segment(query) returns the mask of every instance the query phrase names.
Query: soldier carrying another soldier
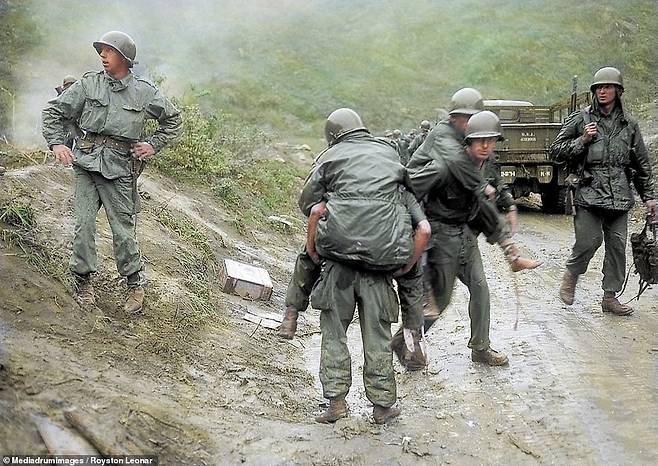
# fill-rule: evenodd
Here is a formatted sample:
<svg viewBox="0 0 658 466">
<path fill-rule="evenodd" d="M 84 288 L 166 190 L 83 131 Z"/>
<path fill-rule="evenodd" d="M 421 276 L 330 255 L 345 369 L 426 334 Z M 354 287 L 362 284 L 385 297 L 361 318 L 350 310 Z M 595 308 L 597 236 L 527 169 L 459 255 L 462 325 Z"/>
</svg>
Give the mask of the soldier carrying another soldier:
<svg viewBox="0 0 658 466">
<path fill-rule="evenodd" d="M 135 64 L 136 48 L 133 38 L 122 32 L 110 31 L 92 44 L 99 55 L 104 71 L 87 73 L 58 97 L 50 101 L 43 111 L 43 135 L 57 162 L 73 166 L 75 173 L 75 212 L 76 222 L 72 256 L 69 265 L 75 277 L 75 291 L 81 302 L 92 305 L 95 301 L 90 275 L 97 271 L 97 256 L 95 240 L 97 214 L 102 204 L 105 210 L 113 235 L 114 254 L 118 271 L 127 280 L 128 292 L 124 307 L 126 314 L 141 311 L 144 298 L 144 265 L 136 238 L 136 215 L 139 209 L 139 199 L 136 189 L 136 181 L 144 163 L 179 135 L 181 124 L 180 112 L 166 99 L 152 83 L 133 74 L 130 69 Z M 78 142 L 73 152 L 66 145 L 65 121 L 77 121 L 85 134 Z M 154 134 L 144 141 L 140 140 L 147 119 L 156 119 L 159 127 Z"/>
<path fill-rule="evenodd" d="M 487 184 L 480 172 L 483 161 L 464 149 L 464 135 L 470 125 L 469 136 L 466 142 L 470 147 L 476 139 L 493 139 L 486 148 L 490 155 L 500 132 L 499 119 L 487 111 L 482 117 L 478 116 L 483 108 L 482 96 L 476 89 L 464 88 L 452 95 L 449 119 L 439 122 L 429 134 L 423 144 L 414 154 L 407 167 L 410 179 L 411 187 L 417 196 L 427 196 L 425 211 L 432 228 L 431 248 L 428 253 L 427 272 L 439 315 L 448 306 L 452 295 L 455 279 L 459 278 L 470 290 L 469 313 L 471 321 L 471 336 L 468 345 L 472 350 L 472 360 L 496 366 L 508 364 L 507 356 L 490 348 L 489 335 L 490 311 L 490 297 L 476 236 L 481 232 L 485 234 L 489 242 L 497 242 L 503 250 L 512 271 L 536 268 L 541 262 L 521 257 L 516 246 L 512 240 L 506 223 L 498 213 L 494 204 L 485 198 Z M 425 331 L 429 329 L 439 316 L 425 312 Z M 474 131 L 479 126 L 485 127 L 486 131 Z"/>
</svg>

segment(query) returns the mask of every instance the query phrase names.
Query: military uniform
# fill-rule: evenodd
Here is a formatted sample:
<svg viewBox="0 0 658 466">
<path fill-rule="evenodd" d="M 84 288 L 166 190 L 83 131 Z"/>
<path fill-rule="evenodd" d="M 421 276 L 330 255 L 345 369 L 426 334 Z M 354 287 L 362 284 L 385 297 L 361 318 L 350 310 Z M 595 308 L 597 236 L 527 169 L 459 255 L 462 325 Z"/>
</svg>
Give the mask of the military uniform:
<svg viewBox="0 0 658 466">
<path fill-rule="evenodd" d="M 159 91 L 152 83 L 129 73 L 119 81 L 102 71 L 87 73 L 57 98 L 50 101 L 43 111 L 43 134 L 49 146 L 65 144 L 67 136 L 64 121 L 76 121 L 85 134 L 74 149 L 75 191 L 75 207 L 76 223 L 70 269 L 80 277 L 97 271 L 97 259 L 95 242 L 96 216 L 100 206 L 104 206 L 113 235 L 114 253 L 119 273 L 128 278 L 129 286 L 138 286 L 142 284 L 143 263 L 136 239 L 136 214 L 140 208 L 136 191 L 136 168 L 130 150 L 131 144 L 140 141 L 147 119 L 156 119 L 160 125 L 157 130 L 147 141 L 156 153 L 176 138 L 180 131 L 181 119 L 179 112 Z"/>
<path fill-rule="evenodd" d="M 411 223 L 405 207 L 401 202 L 400 186 L 404 180 L 405 170 L 399 163 L 397 152 L 387 144 L 363 131 L 357 131 L 342 138 L 325 153 L 307 180 L 300 199 L 301 210 L 308 215 L 312 206 L 323 200 L 327 200 L 327 216 L 318 223 L 316 242 L 319 254 L 325 258 L 320 276 L 311 294 L 311 302 L 314 308 L 321 310 L 320 322 L 322 334 L 320 373 L 324 396 L 331 400 L 343 400 L 351 385 L 351 365 L 346 333 L 358 304 L 365 361 L 363 373 L 366 396 L 376 407 L 388 409 L 396 402 L 396 389 L 390 345 L 391 339 L 390 323 L 397 321 L 399 307 L 390 272 L 393 266 L 399 268 L 411 258 Z M 382 271 L 374 271 L 379 265 Z"/>
<path fill-rule="evenodd" d="M 320 275 L 321 266 L 314 263 L 303 247 L 296 259 L 292 277 L 289 283 L 286 294 L 285 305 L 301 312 L 307 309 L 311 292 Z M 422 291 L 422 268 L 418 262 L 407 274 L 397 278 L 400 309 L 404 327 L 410 329 L 419 329 L 423 326 Z M 402 194 L 401 202 L 406 206 L 414 229 L 421 221 L 426 220 L 425 214 L 413 195 L 405 190 Z"/>
<path fill-rule="evenodd" d="M 464 138 L 446 121 L 442 121 L 434 127 L 421 147 L 417 150 L 407 166 L 411 186 L 417 196 L 427 196 L 425 211 L 432 228 L 431 247 L 428 254 L 427 271 L 438 310 L 442 312 L 450 302 L 456 277 L 470 289 L 469 314 L 471 322 L 471 336 L 468 346 L 475 350 L 487 350 L 490 345 L 489 337 L 490 303 L 489 292 L 476 236 L 481 230 L 491 242 L 498 242 L 510 235 L 492 203 L 483 199 L 484 180 L 463 149 Z M 427 330 L 433 321 L 428 319 L 425 325 Z"/>
<path fill-rule="evenodd" d="M 568 117 L 551 147 L 551 154 L 557 162 L 568 163 L 580 177 L 580 182 L 574 193 L 574 203 L 576 207 L 576 214 L 574 218 L 575 244 L 566 265 L 568 271 L 575 277 L 585 272 L 596 251 L 605 240 L 605 252 L 602 287 L 605 292 L 616 293 L 622 289 L 626 264 L 626 249 L 628 213 L 634 202 L 631 186 L 632 180 L 643 201 L 655 198 L 654 186 L 649 158 L 637 121 L 624 111 L 619 98 L 610 115 L 603 115 L 594 103 L 592 107 L 574 113 Z M 586 146 L 580 137 L 586 124 L 585 120 L 598 123 L 598 135 Z"/>
</svg>

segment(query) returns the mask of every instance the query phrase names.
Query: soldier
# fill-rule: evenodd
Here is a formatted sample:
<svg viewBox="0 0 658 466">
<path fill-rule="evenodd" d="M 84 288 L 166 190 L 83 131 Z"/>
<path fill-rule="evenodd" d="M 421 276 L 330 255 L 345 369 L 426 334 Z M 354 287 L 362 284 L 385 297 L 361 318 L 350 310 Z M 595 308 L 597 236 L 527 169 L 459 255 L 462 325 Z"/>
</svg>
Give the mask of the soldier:
<svg viewBox="0 0 658 466">
<path fill-rule="evenodd" d="M 80 129 L 75 121 L 69 120 L 65 122 L 65 131 L 67 132 L 67 136 L 65 144 L 69 149 L 73 149 L 73 146 L 76 140 L 83 135 Z M 74 83 L 77 81 L 75 77 L 71 75 L 68 75 L 64 77 L 62 85 L 55 88 L 58 96 L 59 96 Z"/>
<path fill-rule="evenodd" d="M 75 212 L 76 222 L 72 256 L 69 265 L 75 277 L 75 291 L 82 304 L 92 304 L 96 301 L 89 276 L 97 271 L 97 258 L 95 241 L 96 217 L 101 205 L 104 207 L 113 235 L 114 253 L 118 271 L 127 280 L 128 292 L 124 310 L 130 314 L 141 310 L 144 298 L 144 266 L 136 238 L 136 215 L 139 209 L 139 200 L 136 188 L 137 178 L 145 162 L 176 138 L 180 131 L 181 121 L 179 112 L 159 91 L 153 84 L 133 74 L 130 69 L 135 64 L 136 46 L 132 38 L 123 32 L 111 31 L 92 44 L 99 55 L 104 71 L 87 73 L 57 98 L 50 101 L 43 111 L 43 134 L 58 163 L 74 166 L 75 175 Z M 86 134 L 78 142 L 73 152 L 66 145 L 65 121 L 77 121 Z M 140 140 L 146 119 L 155 119 L 158 123 L 158 130 L 145 141 Z"/>
<path fill-rule="evenodd" d="M 427 271 L 438 313 L 442 312 L 450 302 L 455 278 L 459 278 L 470 290 L 469 313 L 471 321 L 471 337 L 468 345 L 472 350 L 472 360 L 496 366 L 508 364 L 508 357 L 490 348 L 489 331 L 490 298 L 476 237 L 479 232 L 484 232 L 489 242 L 497 242 L 504 252 L 513 272 L 537 267 L 542 263 L 521 257 L 494 205 L 484 198 L 485 182 L 480 173 L 481 163 L 476 164 L 473 156 L 464 150 L 464 134 L 470 124 L 469 143 L 473 140 L 477 125 L 493 124 L 488 111 L 471 125 L 470 120 L 483 109 L 482 95 L 475 89 L 465 88 L 456 92 L 451 99 L 450 119 L 437 124 L 411 159 L 408 168 L 412 188 L 417 196 L 427 196 L 425 209 L 432 228 L 431 248 L 428 254 Z M 425 314 L 425 331 L 429 330 L 439 314 Z M 489 155 L 493 149 L 493 145 L 488 145 Z"/>
<path fill-rule="evenodd" d="M 590 88 L 593 97 L 591 106 L 570 115 L 565 122 L 550 149 L 555 161 L 567 163 L 578 182 L 574 195 L 576 210 L 574 219 L 575 241 L 571 255 L 567 261 L 559 293 L 561 300 L 568 305 L 573 304 L 576 285 L 580 275 L 587 270 L 589 262 L 604 240 L 605 246 L 602 286 L 603 290 L 602 311 L 620 315 L 630 315 L 634 310 L 618 301 L 617 294 L 623 287 L 625 267 L 628 213 L 634 203 L 631 185 L 631 179 L 646 206 L 650 218 L 655 219 L 656 205 L 653 179 L 647 151 L 637 121 L 623 110 L 621 97 L 624 90 L 622 75 L 618 69 L 605 66 L 596 72 Z"/>
<path fill-rule="evenodd" d="M 62 85 L 55 88 L 56 91 L 58 96 L 60 95 L 74 83 L 77 81 L 75 77 L 71 75 L 68 75 L 64 77 Z"/>
<path fill-rule="evenodd" d="M 330 400 L 329 408 L 315 420 L 322 423 L 333 422 L 347 414 L 345 398 L 351 385 L 351 365 L 346 333 L 358 303 L 364 351 L 363 375 L 366 395 L 373 404 L 373 418 L 377 424 L 384 423 L 400 414 L 400 409 L 393 407 L 396 401 L 396 387 L 392 361 L 390 324 L 397 321 L 398 303 L 392 284 L 391 272 L 396 269 L 410 270 L 420 253 L 412 242 L 410 217 L 401 202 L 400 186 L 405 177 L 405 170 L 399 163 L 397 152 L 386 142 L 371 136 L 356 113 L 349 109 L 340 109 L 330 115 L 324 128 L 330 146 L 309 176 L 300 197 L 300 207 L 307 216 L 317 204 L 326 201 L 328 215 L 317 225 L 316 246 L 318 254 L 325 258 L 320 277 L 311 294 L 313 307 L 321 310 L 320 322 L 322 334 L 320 373 L 324 396 Z"/>
<path fill-rule="evenodd" d="M 420 132 L 414 136 L 408 148 L 408 153 L 410 157 L 413 156 L 414 152 L 420 147 L 428 135 L 431 128 L 430 122 L 427 120 L 423 120 L 420 125 Z"/>
</svg>

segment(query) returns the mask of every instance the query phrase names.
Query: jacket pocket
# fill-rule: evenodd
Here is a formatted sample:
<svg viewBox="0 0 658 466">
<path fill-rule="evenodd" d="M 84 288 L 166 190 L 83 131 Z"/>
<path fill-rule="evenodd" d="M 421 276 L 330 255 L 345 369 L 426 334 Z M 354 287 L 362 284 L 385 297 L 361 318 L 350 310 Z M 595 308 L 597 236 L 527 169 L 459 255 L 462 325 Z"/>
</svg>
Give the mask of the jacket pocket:
<svg viewBox="0 0 658 466">
<path fill-rule="evenodd" d="M 87 98 L 84 105 L 80 118 L 80 126 L 86 130 L 97 133 L 100 133 L 104 128 L 108 112 L 108 102 L 101 98 Z"/>
<path fill-rule="evenodd" d="M 590 165 L 603 163 L 604 159 L 605 151 L 605 144 L 603 139 L 599 138 L 596 142 L 594 142 L 589 145 L 585 162 Z"/>
<path fill-rule="evenodd" d="M 122 118 L 126 133 L 122 135 L 128 139 L 139 140 L 144 127 L 145 116 L 143 107 L 130 105 L 122 105 Z"/>
</svg>

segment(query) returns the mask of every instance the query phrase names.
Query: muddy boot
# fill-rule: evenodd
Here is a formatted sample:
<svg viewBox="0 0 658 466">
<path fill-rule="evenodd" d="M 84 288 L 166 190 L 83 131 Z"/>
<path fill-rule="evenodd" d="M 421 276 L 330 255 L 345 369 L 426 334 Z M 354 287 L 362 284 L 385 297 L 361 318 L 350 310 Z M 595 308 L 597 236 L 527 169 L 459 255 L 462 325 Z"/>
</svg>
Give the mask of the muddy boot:
<svg viewBox="0 0 658 466">
<path fill-rule="evenodd" d="M 622 316 L 626 316 L 631 314 L 635 311 L 628 306 L 620 303 L 617 298 L 613 295 L 604 295 L 603 299 L 601 304 L 603 312 L 607 312 L 612 313 L 616 315 Z"/>
<path fill-rule="evenodd" d="M 559 297 L 564 303 L 568 305 L 572 305 L 574 301 L 575 292 L 576 286 L 578 279 L 579 275 L 573 275 L 569 270 L 565 270 L 562 281 L 559 291 Z"/>
<path fill-rule="evenodd" d="M 95 295 L 93 286 L 90 279 L 89 275 L 75 275 L 74 289 L 75 293 L 75 298 L 78 303 L 82 306 L 91 306 L 95 305 Z"/>
<path fill-rule="evenodd" d="M 485 363 L 491 366 L 502 366 L 508 364 L 508 357 L 504 354 L 490 348 L 483 350 L 472 350 L 472 361 L 475 362 Z"/>
<path fill-rule="evenodd" d="M 314 419 L 316 422 L 325 424 L 332 423 L 336 422 L 337 420 L 347 416 L 348 414 L 348 410 L 346 402 L 343 398 L 334 398 L 330 399 L 330 403 L 328 409 Z"/>
<path fill-rule="evenodd" d="M 286 310 L 283 321 L 279 327 L 278 332 L 278 336 L 282 338 L 292 340 L 296 332 L 298 316 L 298 311 L 292 307 L 288 306 Z"/>
<path fill-rule="evenodd" d="M 517 272 L 528 269 L 533 269 L 539 267 L 544 262 L 527 258 L 521 256 L 515 243 L 507 241 L 509 242 L 500 245 L 503 249 L 504 254 L 507 261 L 510 265 L 511 272 Z"/>
<path fill-rule="evenodd" d="M 144 288 L 140 286 L 129 289 L 124 307 L 124 312 L 128 314 L 135 314 L 141 311 L 143 304 L 145 293 Z"/>
<path fill-rule="evenodd" d="M 385 424 L 390 420 L 400 415 L 401 411 L 399 408 L 393 407 L 388 407 L 388 408 L 378 405 L 374 405 L 373 410 L 373 419 L 376 424 Z"/>
</svg>

